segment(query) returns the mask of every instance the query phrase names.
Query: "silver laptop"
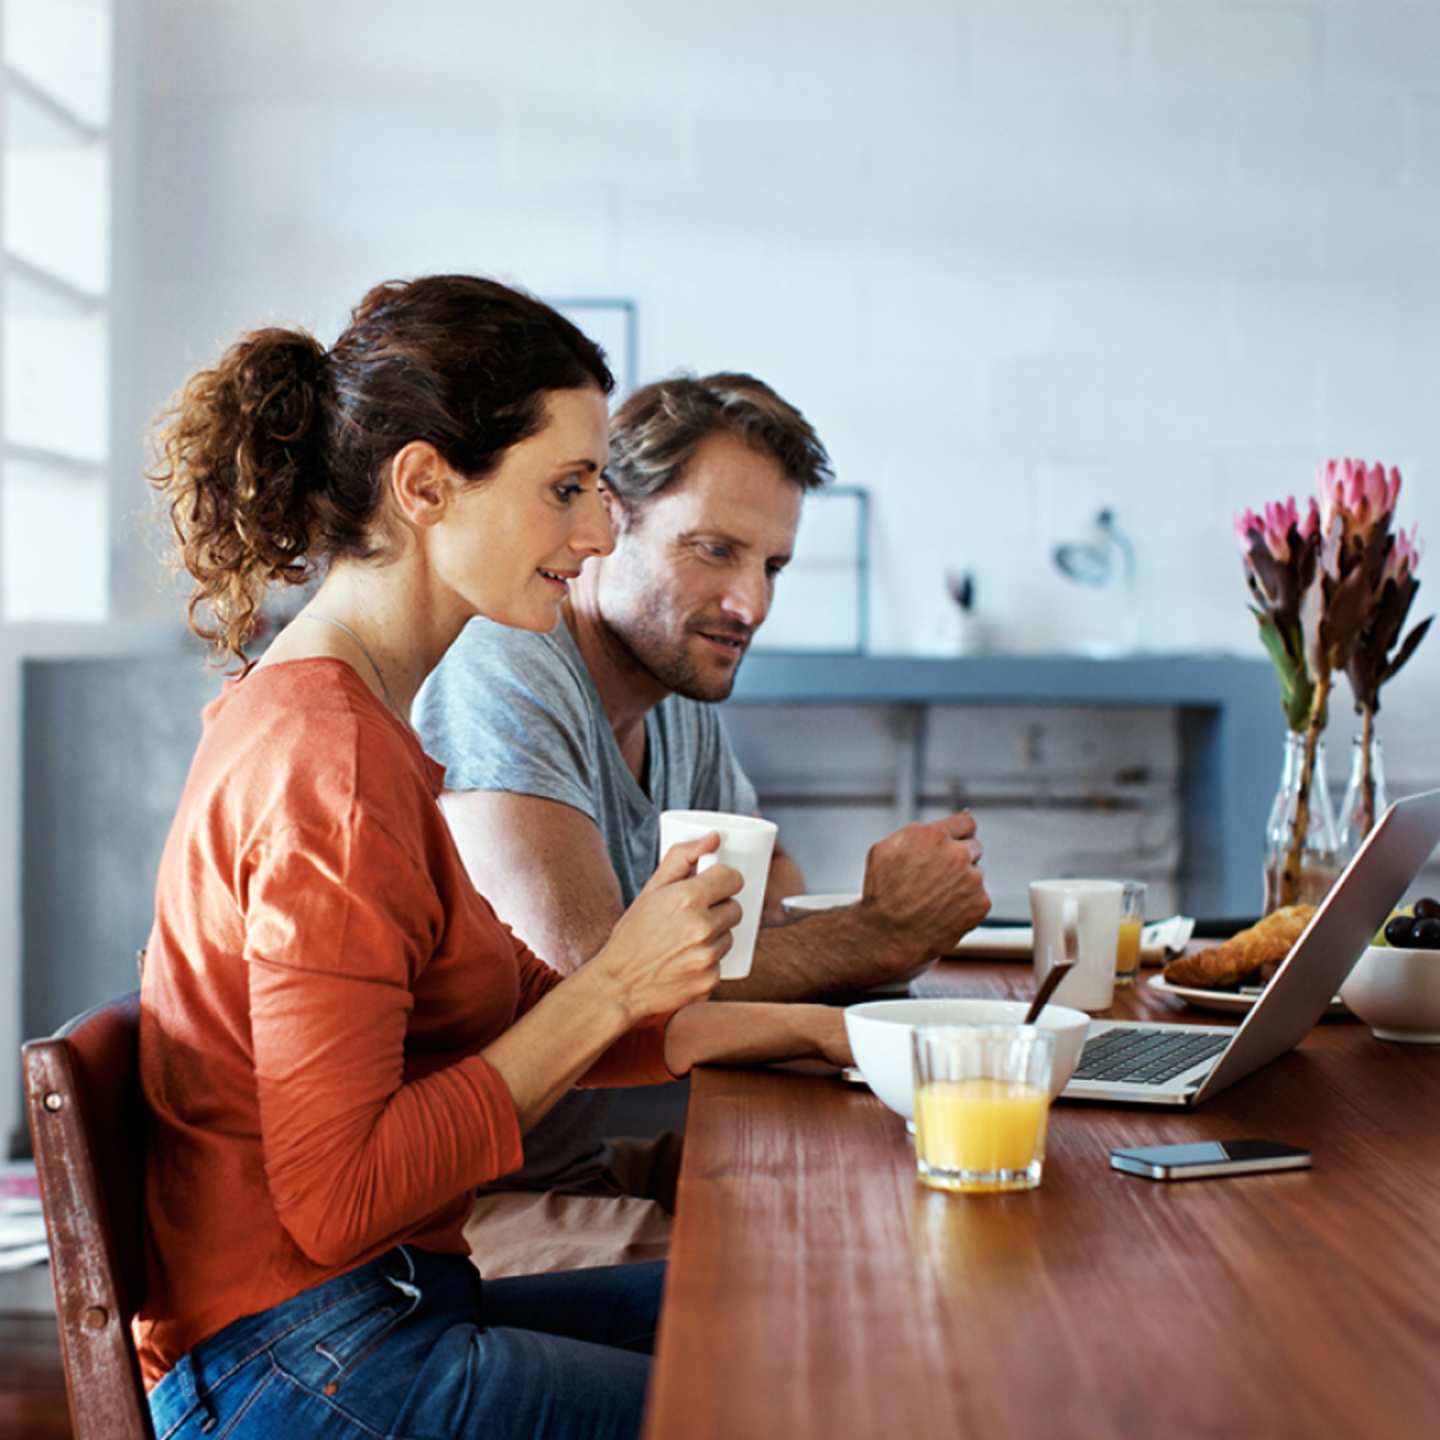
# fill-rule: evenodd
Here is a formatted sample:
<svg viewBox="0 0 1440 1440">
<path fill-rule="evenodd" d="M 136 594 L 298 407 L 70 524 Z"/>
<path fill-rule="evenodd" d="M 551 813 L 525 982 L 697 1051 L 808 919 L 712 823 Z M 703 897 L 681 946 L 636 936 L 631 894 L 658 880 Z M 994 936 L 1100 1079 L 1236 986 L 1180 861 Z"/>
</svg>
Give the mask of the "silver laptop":
<svg viewBox="0 0 1440 1440">
<path fill-rule="evenodd" d="M 1440 844 L 1440 789 L 1398 800 L 1387 809 L 1239 1027 L 1169 1025 L 1153 1022 L 1093 1021 L 1077 1069 L 1059 1098 L 1189 1107 L 1208 1099 L 1296 1046 L 1319 1019 L 1387 915 Z"/>
</svg>

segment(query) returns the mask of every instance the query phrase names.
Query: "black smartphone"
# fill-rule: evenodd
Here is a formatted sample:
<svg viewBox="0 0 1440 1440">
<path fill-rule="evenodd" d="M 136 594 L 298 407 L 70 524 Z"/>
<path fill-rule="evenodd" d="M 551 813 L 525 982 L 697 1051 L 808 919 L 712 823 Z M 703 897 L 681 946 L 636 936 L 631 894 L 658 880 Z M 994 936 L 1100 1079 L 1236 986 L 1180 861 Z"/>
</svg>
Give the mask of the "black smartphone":
<svg viewBox="0 0 1440 1440">
<path fill-rule="evenodd" d="M 1255 1139 L 1187 1143 L 1113 1150 L 1110 1157 L 1112 1168 L 1156 1180 L 1177 1180 L 1207 1178 L 1307 1168 L 1312 1164 L 1312 1152 L 1282 1143 Z"/>
</svg>

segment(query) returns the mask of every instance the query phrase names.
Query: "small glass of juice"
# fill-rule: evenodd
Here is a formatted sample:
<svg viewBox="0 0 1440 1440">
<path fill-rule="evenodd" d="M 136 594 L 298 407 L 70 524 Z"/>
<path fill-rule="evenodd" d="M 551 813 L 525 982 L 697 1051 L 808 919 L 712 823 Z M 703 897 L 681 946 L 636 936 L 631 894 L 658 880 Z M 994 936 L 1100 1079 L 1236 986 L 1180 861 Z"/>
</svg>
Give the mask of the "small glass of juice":
<svg viewBox="0 0 1440 1440">
<path fill-rule="evenodd" d="M 1147 888 L 1145 882 L 1127 881 L 1123 883 L 1120 925 L 1117 944 L 1115 982 L 1118 987 L 1135 983 L 1140 965 L 1141 940 L 1145 915 Z"/>
<path fill-rule="evenodd" d="M 1055 1041 L 1052 1033 L 1036 1026 L 999 1025 L 991 1026 L 921 1026 L 913 1031 L 917 1176 L 926 1186 L 956 1192 L 995 1192 L 1031 1189 L 1039 1185 L 1042 1171 Z"/>
</svg>

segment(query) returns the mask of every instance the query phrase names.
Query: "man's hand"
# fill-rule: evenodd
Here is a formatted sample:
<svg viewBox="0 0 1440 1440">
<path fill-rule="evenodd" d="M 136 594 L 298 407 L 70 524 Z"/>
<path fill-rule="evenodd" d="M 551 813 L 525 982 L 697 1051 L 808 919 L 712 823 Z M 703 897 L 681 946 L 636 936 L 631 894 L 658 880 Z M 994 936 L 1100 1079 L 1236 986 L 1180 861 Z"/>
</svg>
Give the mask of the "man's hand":
<svg viewBox="0 0 1440 1440">
<path fill-rule="evenodd" d="M 878 842 L 868 851 L 861 908 L 873 920 L 913 942 L 918 955 L 928 959 L 950 951 L 961 936 L 976 927 L 992 908 L 980 866 L 982 852 L 973 816 L 964 812 L 931 823 L 907 825 Z"/>
</svg>

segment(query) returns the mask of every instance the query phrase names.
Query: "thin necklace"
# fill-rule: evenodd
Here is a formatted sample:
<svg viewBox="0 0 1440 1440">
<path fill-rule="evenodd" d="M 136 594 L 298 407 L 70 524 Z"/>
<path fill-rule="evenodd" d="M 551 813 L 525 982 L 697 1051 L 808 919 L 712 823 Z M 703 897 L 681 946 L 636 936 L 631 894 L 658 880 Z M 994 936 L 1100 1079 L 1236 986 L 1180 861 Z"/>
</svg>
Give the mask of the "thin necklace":
<svg viewBox="0 0 1440 1440">
<path fill-rule="evenodd" d="M 302 610 L 297 617 L 330 625 L 346 634 L 357 646 L 379 680 L 388 707 L 398 717 L 404 718 L 403 713 L 395 702 L 390 692 L 383 673 L 364 643 L 355 631 L 339 620 L 325 615 Z"/>
</svg>

